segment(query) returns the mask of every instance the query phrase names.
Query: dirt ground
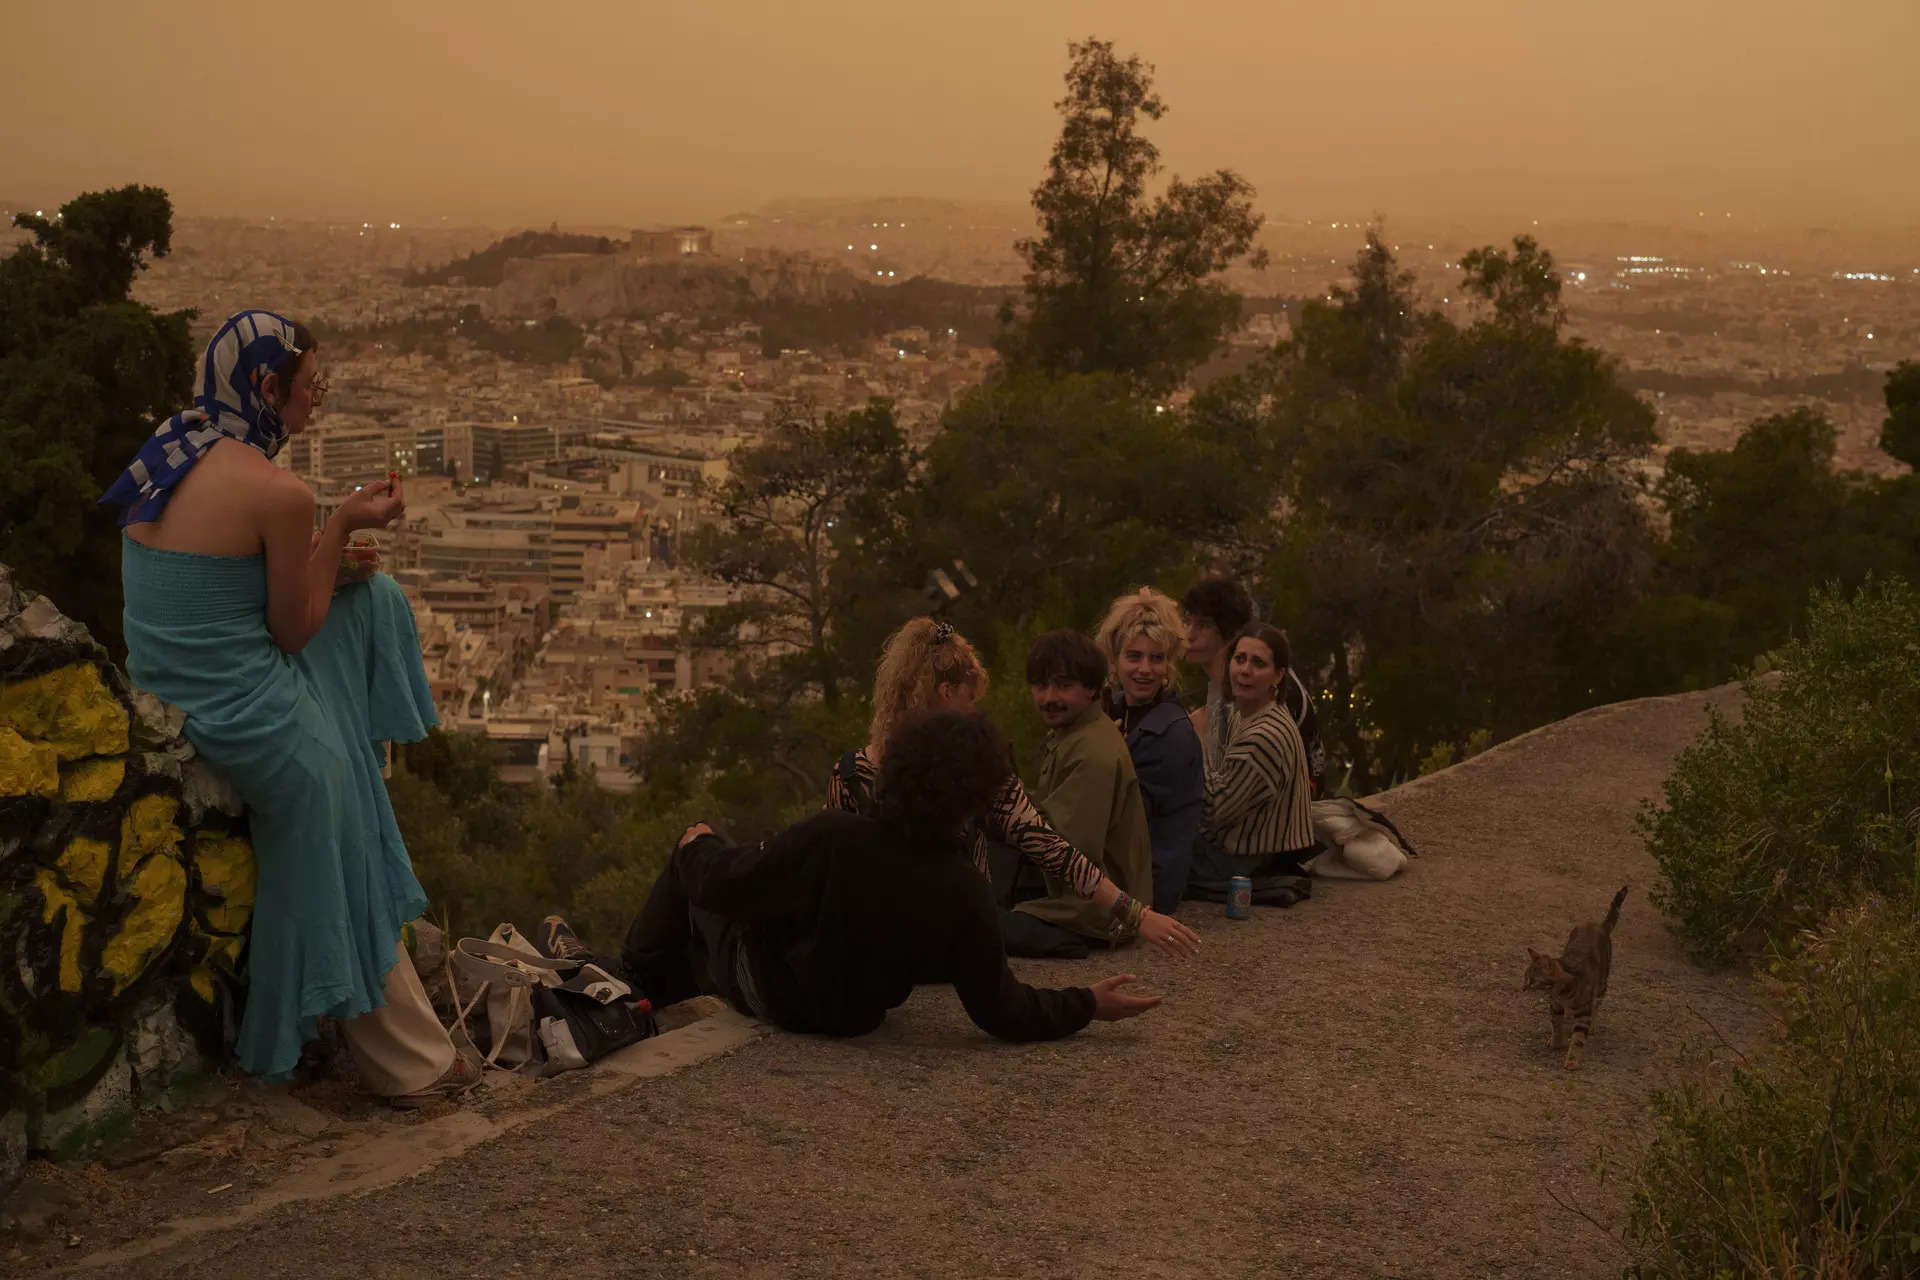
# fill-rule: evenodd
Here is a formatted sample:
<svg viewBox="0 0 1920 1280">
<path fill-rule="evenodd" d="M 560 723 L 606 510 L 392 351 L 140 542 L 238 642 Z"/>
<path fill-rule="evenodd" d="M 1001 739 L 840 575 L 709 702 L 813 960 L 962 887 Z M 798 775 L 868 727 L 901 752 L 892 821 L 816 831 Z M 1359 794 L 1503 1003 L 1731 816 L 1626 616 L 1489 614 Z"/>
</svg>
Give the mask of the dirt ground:
<svg viewBox="0 0 1920 1280">
<path fill-rule="evenodd" d="M 138 1277 L 738 1276 L 1059 1276 L 1595 1277 L 1620 1275 L 1622 1251 L 1555 1197 L 1618 1229 L 1627 1192 L 1593 1171 L 1599 1152 L 1629 1159 L 1647 1130 L 1646 1091 L 1687 1069 L 1688 1051 L 1719 1041 L 1745 1051 L 1767 1040 L 1771 1020 L 1743 974 L 1705 975 L 1685 960 L 1647 899 L 1655 874 L 1631 823 L 1711 704 L 1733 708 L 1738 695 L 1722 690 L 1595 709 L 1384 796 L 1381 802 L 1424 855 L 1390 884 L 1317 883 L 1312 902 L 1233 923 L 1217 907 L 1189 903 L 1182 914 L 1205 939 L 1200 959 L 1179 964 L 1140 949 L 1081 962 L 1015 962 L 1027 981 L 1060 986 L 1130 970 L 1167 1000 L 1154 1014 L 1041 1046 L 1005 1046 L 974 1030 L 948 988 L 923 988 L 875 1034 L 845 1043 L 771 1033 L 689 1069 L 607 1093 L 555 1080 L 542 1115 L 385 1189 L 279 1206 L 238 1227 L 194 1234 L 146 1257 L 108 1259 L 92 1250 L 140 1238 L 125 1222 L 33 1267 L 106 1262 L 103 1272 Z M 1519 992 L 1527 945 L 1557 948 L 1572 923 L 1598 918 L 1621 883 L 1633 885 L 1617 932 L 1611 989 L 1581 1071 L 1566 1073 L 1550 1048 L 1543 998 Z M 175 1177 L 177 1195 L 204 1196 L 218 1168 Z M 118 1173 L 96 1173 L 105 1197 Z"/>
</svg>

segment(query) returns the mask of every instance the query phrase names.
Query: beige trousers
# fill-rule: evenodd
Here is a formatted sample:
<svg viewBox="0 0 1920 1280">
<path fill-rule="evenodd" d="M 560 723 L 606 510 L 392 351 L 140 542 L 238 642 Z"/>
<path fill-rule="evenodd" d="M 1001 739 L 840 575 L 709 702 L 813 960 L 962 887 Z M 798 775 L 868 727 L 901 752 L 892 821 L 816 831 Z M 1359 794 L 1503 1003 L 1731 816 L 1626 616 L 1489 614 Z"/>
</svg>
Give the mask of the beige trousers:
<svg viewBox="0 0 1920 1280">
<path fill-rule="evenodd" d="M 385 982 L 385 1006 L 341 1024 L 364 1082 L 370 1091 L 383 1097 L 415 1092 L 433 1084 L 454 1064 L 455 1047 L 432 1007 L 403 942 L 396 944 L 397 959 Z"/>
</svg>

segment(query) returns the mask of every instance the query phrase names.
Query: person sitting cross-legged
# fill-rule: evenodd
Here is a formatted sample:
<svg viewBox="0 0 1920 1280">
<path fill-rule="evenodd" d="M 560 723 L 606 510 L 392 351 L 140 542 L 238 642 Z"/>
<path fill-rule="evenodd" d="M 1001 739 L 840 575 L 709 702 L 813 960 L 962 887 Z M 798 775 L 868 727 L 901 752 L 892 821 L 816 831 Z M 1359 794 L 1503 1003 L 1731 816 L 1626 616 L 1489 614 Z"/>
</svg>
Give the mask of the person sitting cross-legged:
<svg viewBox="0 0 1920 1280">
<path fill-rule="evenodd" d="M 1189 897 L 1224 901 L 1232 876 L 1251 878 L 1255 900 L 1284 906 L 1311 895 L 1304 865 L 1321 852 L 1311 821 L 1311 786 L 1305 746 L 1291 714 L 1276 700 L 1287 668 L 1286 637 L 1272 626 L 1256 623 L 1247 626 L 1228 646 L 1226 671 L 1234 706 L 1233 731 L 1219 766 L 1208 770 L 1202 829 L 1187 890 Z"/>
<path fill-rule="evenodd" d="M 1135 976 L 1115 975 L 1087 987 L 1040 989 L 1021 983 L 1008 968 L 992 889 L 973 867 L 968 830 L 1006 781 L 1007 745 L 990 721 L 976 713 L 944 712 L 918 718 L 896 729 L 886 743 L 873 816 L 828 809 L 757 845 L 730 846 L 703 823 L 688 828 L 630 929 L 621 955 L 624 971 L 658 1006 L 706 993 L 721 996 L 741 1010 L 795 1032 L 854 1037 L 874 1030 L 926 973 L 944 974 L 977 1027 L 1003 1040 L 1030 1041 L 1064 1037 L 1095 1019 L 1114 1021 L 1145 1013 L 1160 1000 L 1123 991 Z"/>
<path fill-rule="evenodd" d="M 1173 672 L 1183 653 L 1185 638 L 1177 607 L 1170 598 L 1147 587 L 1115 599 L 1097 631 L 1097 642 L 1111 664 L 1111 691 L 1104 703 L 1104 711 L 1122 730 L 1139 783 L 1151 845 L 1154 909 L 1169 914 L 1176 912 L 1186 887 L 1203 810 L 1204 786 L 1203 752 L 1194 727 L 1175 690 Z"/>
</svg>

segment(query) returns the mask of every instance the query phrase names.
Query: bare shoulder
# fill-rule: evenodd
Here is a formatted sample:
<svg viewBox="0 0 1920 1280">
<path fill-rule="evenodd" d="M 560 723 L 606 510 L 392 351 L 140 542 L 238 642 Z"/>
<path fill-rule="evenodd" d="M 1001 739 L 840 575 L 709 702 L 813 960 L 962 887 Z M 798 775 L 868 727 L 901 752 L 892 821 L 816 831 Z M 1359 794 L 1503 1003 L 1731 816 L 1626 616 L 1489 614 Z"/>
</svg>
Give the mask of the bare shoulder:
<svg viewBox="0 0 1920 1280">
<path fill-rule="evenodd" d="M 299 477 L 277 465 L 252 448 L 233 451 L 238 455 L 237 474 L 243 474 L 247 483 L 256 487 L 256 499 L 263 509 L 280 511 L 292 508 L 312 509 L 315 501 L 311 488 Z"/>
</svg>

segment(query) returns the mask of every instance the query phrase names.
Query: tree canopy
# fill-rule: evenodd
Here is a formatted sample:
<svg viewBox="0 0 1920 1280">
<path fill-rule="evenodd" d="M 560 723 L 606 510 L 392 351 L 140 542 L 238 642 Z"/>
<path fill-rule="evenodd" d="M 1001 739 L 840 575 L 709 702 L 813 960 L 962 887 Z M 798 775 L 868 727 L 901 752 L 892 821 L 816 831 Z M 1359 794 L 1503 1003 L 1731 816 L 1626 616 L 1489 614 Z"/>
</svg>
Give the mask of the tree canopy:
<svg viewBox="0 0 1920 1280">
<path fill-rule="evenodd" d="M 14 567 L 23 585 L 48 593 L 117 655 L 122 650 L 118 528 L 114 514 L 96 502 L 160 419 L 188 405 L 194 359 L 186 311 L 163 315 L 127 297 L 132 283 L 149 256 L 165 256 L 171 245 L 171 205 L 165 193 L 154 187 L 129 186 L 75 197 L 50 218 L 19 214 L 15 220 L 35 237 L 0 262 L 0 458 L 0 561 Z"/>
<path fill-rule="evenodd" d="M 1325 678 L 1325 728 L 1361 790 L 1413 771 L 1423 752 L 1485 729 L 1502 736 L 1591 700 L 1587 649 L 1602 620 L 1634 594 L 1650 566 L 1652 544 L 1632 466 L 1655 442 L 1652 411 L 1622 387 L 1613 360 L 1559 334 L 1552 259 L 1524 237 L 1510 250 L 1483 248 L 1462 264 L 1488 305 L 1467 327 L 1428 307 L 1377 234 L 1370 234 L 1347 283 L 1305 306 L 1293 334 L 1263 370 L 1197 400 L 1195 414 L 1227 422 L 1252 412 L 1274 498 L 1264 535 L 1246 539 L 1274 549 L 1251 568 L 1292 638 L 1301 669 Z"/>
<path fill-rule="evenodd" d="M 1016 243 L 1027 264 L 1024 308 L 1003 310 L 1003 331 L 996 345 L 1010 370 L 1054 375 L 1111 373 L 1127 378 L 1152 394 L 1170 391 L 1213 353 L 1239 317 L 1239 298 L 1216 277 L 1236 260 L 1265 265 L 1265 252 L 1250 251 L 1263 219 L 1253 209 L 1254 189 L 1242 176 L 1225 168 L 1190 182 L 1175 178 L 1155 197 L 1148 185 L 1162 168 L 1157 147 L 1140 132 L 1143 123 L 1161 120 L 1168 109 L 1153 89 L 1153 68 L 1136 56 L 1119 58 L 1110 42 L 1090 39 L 1070 45 L 1065 95 L 1056 105 L 1063 123 L 1044 178 L 1032 195 L 1042 234 Z"/>
</svg>

